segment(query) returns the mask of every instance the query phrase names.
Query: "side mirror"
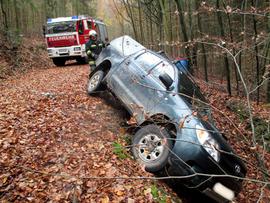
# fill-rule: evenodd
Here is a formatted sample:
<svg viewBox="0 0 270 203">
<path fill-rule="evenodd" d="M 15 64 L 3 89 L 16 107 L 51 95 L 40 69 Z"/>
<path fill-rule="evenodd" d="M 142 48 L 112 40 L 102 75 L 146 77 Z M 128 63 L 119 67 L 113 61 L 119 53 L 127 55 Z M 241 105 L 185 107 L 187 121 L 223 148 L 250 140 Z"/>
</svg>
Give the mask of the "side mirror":
<svg viewBox="0 0 270 203">
<path fill-rule="evenodd" d="M 171 89 L 172 91 L 172 86 L 173 82 L 172 78 L 166 73 L 164 73 L 160 75 L 159 78 L 164 85 L 165 85 L 166 89 L 170 91 Z"/>
</svg>

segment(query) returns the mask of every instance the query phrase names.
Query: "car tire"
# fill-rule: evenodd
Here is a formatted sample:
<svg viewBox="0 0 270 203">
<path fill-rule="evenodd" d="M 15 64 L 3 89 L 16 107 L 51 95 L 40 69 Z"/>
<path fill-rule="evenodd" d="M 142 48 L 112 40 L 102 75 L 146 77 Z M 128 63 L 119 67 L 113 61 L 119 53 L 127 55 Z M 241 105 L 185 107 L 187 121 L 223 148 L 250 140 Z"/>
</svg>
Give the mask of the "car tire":
<svg viewBox="0 0 270 203">
<path fill-rule="evenodd" d="M 87 87 L 87 91 L 89 95 L 93 95 L 94 94 L 101 89 L 102 83 L 101 85 L 102 81 L 103 77 L 104 79 L 104 72 L 101 70 L 96 71 L 94 74 L 91 74 L 91 78 L 90 76 Z"/>
<path fill-rule="evenodd" d="M 64 66 L 66 61 L 64 58 L 54 58 L 52 59 L 54 64 L 57 66 Z"/>
<path fill-rule="evenodd" d="M 161 171 L 167 164 L 169 155 L 173 145 L 171 140 L 166 138 L 171 138 L 167 130 L 153 124 L 144 127 L 137 131 L 132 140 L 133 147 L 132 148 L 132 152 L 134 156 L 140 163 L 144 165 L 146 171 L 154 173 Z"/>
</svg>

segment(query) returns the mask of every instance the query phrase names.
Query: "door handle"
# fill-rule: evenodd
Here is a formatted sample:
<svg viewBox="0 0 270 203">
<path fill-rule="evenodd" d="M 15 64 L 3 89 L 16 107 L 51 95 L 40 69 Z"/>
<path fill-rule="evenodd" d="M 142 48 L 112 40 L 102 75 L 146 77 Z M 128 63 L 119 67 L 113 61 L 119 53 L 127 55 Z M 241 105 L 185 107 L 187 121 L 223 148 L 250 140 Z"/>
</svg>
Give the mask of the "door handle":
<svg viewBox="0 0 270 203">
<path fill-rule="evenodd" d="M 140 77 L 139 75 L 140 79 L 145 79 L 145 75 L 140 75 Z"/>
</svg>

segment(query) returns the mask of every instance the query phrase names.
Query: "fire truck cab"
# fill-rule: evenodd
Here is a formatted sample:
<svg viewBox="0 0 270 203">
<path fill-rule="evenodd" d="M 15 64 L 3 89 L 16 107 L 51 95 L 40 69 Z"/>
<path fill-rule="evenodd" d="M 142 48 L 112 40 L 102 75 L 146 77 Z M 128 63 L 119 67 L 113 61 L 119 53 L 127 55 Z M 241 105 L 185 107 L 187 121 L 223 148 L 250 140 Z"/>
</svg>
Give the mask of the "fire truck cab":
<svg viewBox="0 0 270 203">
<path fill-rule="evenodd" d="M 103 41 L 104 43 L 108 43 L 108 35 L 107 31 L 106 26 L 101 20 L 94 19 L 90 17 L 84 16 L 74 16 L 70 17 L 66 17 L 52 18 L 47 20 L 46 32 L 45 36 L 47 45 L 47 49 L 49 57 L 53 60 L 53 63 L 57 66 L 64 66 L 66 61 L 75 59 L 78 63 L 83 63 L 87 62 L 87 57 L 85 49 L 85 44 L 89 39 L 89 31 L 94 30 L 97 32 L 99 40 Z"/>
</svg>

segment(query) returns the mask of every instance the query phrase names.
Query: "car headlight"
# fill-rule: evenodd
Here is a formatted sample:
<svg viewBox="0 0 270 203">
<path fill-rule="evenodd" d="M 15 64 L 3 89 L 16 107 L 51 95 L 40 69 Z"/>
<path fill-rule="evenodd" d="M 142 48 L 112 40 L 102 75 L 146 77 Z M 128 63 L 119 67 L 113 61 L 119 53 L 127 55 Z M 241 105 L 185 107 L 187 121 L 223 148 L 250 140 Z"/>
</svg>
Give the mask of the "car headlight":
<svg viewBox="0 0 270 203">
<path fill-rule="evenodd" d="M 50 54 L 54 51 L 51 49 L 46 50 L 48 51 L 48 54 Z"/>
<path fill-rule="evenodd" d="M 216 149 L 219 149 L 219 146 L 217 142 L 212 137 L 207 130 L 202 127 L 202 126 L 197 124 L 196 127 L 196 134 L 198 139 L 200 143 L 203 147 L 209 154 L 214 160 L 218 162 L 220 159 L 220 152 Z"/>
</svg>

